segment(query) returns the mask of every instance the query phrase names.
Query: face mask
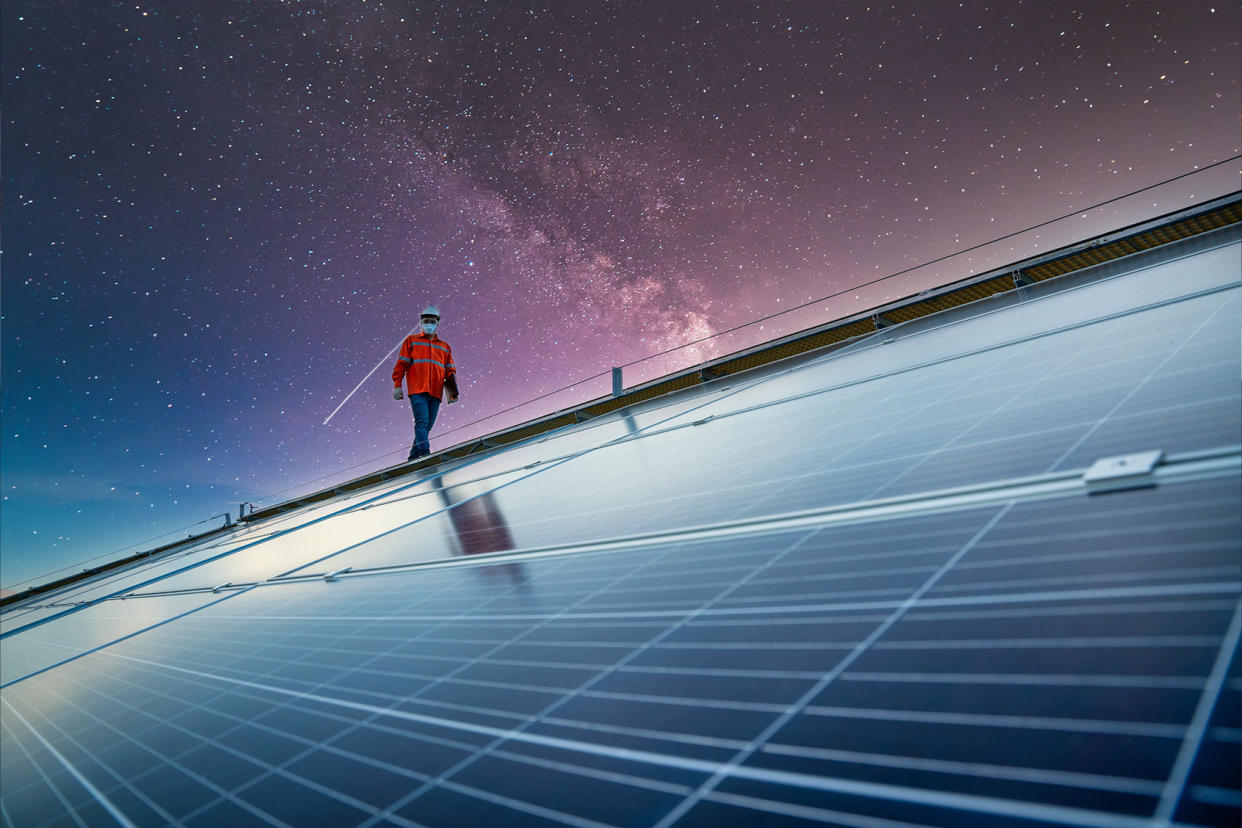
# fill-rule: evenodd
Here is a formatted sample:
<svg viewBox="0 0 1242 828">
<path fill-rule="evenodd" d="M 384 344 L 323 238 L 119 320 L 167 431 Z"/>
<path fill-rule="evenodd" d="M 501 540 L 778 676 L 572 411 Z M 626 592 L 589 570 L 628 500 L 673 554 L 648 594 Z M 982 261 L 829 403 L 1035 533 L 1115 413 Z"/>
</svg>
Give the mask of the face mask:
<svg viewBox="0 0 1242 828">
<path fill-rule="evenodd" d="M 434 322 L 425 322 L 421 324 L 421 328 L 424 334 L 430 335 L 436 332 L 438 324 Z"/>
</svg>

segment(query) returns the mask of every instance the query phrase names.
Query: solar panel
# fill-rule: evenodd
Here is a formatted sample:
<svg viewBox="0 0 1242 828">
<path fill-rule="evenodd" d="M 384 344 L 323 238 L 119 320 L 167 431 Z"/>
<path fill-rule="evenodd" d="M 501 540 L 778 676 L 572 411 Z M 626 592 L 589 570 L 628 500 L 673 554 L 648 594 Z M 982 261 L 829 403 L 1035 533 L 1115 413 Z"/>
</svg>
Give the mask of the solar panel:
<svg viewBox="0 0 1242 828">
<path fill-rule="evenodd" d="M 708 825 L 829 823 L 856 826 L 1236 824 L 1241 815 L 1242 683 L 1237 657 L 1241 621 L 1238 232 L 1230 230 L 1177 249 L 1148 252 L 990 306 L 919 319 L 839 351 L 743 374 L 504 450 L 310 506 L 179 553 L 40 598 L 40 608 L 5 612 L 0 717 L 0 816 L 6 824 Z M 1106 494 L 1088 494 L 1080 473 L 1102 456 L 1163 449 L 1163 463 Z"/>
<path fill-rule="evenodd" d="M 1212 668 L 1237 647 L 1238 531 L 1236 482 L 1211 481 L 1068 501 L 1024 503 L 814 531 L 755 534 L 735 539 L 281 586 L 240 595 L 6 689 L 6 761 L 27 751 L 51 767 L 53 747 L 111 801 L 164 820 L 211 821 L 236 810 L 294 823 L 327 813 L 346 822 L 397 817 L 424 824 L 469 824 L 508 811 L 575 823 L 654 824 L 680 807 L 691 822 L 831 811 L 933 824 L 1028 813 L 1071 824 L 1111 824 L 1118 813 L 1144 818 L 1163 800 L 1165 779 L 1199 707 L 1239 688 Z M 24 791 L 50 785 L 29 761 L 15 762 L 5 788 Z M 59 778 L 71 809 L 86 809 L 97 798 Z M 1205 808 L 1219 791 L 1187 798 Z M 1211 726 L 1198 739 L 1230 739 Z"/>
</svg>

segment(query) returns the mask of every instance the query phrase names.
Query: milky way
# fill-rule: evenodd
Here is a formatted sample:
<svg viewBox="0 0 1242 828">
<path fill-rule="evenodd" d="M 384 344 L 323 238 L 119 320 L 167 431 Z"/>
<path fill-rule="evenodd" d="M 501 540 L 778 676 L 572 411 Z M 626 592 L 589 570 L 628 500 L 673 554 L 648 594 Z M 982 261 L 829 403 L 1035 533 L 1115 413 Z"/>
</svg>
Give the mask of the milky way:
<svg viewBox="0 0 1242 828">
<path fill-rule="evenodd" d="M 245 501 L 270 502 L 288 488 L 401 461 L 412 435 L 408 407 L 392 400 L 386 362 L 326 426 L 322 421 L 415 324 L 419 307 L 437 303 L 462 376 L 462 403 L 444 411 L 433 448 L 606 392 L 607 377 L 548 398 L 550 390 L 830 293 L 835 299 L 625 370 L 634 381 L 1237 188 L 1235 163 L 947 263 L 853 291 L 850 287 L 1239 154 L 1239 12 L 1237 3 L 704 3 L 406 4 L 391 2 L 50 3 L 10 0 L 3 5 L 3 582 L 7 584 L 187 525 Z M 451 429 L 534 398 L 511 416 L 450 433 Z"/>
</svg>

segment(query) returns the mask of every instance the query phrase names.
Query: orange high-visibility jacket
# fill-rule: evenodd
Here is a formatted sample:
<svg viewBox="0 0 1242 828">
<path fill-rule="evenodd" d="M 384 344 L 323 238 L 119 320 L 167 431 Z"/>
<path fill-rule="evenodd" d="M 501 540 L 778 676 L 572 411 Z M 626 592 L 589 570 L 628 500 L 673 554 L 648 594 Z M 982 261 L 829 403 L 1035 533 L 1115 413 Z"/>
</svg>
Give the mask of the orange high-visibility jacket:
<svg viewBox="0 0 1242 828">
<path fill-rule="evenodd" d="M 394 386 L 400 388 L 404 379 L 408 395 L 427 392 L 438 399 L 442 397 L 443 389 L 446 385 L 452 393 L 457 394 L 455 371 L 450 345 L 436 336 L 419 333 L 408 336 L 404 341 L 392 374 Z"/>
</svg>

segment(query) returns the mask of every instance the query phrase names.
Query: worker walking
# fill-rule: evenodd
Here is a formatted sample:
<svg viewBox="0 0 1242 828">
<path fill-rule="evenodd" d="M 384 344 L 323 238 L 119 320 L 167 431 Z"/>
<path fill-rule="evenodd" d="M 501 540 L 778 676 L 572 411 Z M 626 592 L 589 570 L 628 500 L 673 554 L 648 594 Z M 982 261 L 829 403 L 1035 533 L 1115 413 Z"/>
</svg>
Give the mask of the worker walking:
<svg viewBox="0 0 1242 828">
<path fill-rule="evenodd" d="M 441 314 L 435 306 L 427 306 L 420 315 L 420 331 L 407 337 L 403 343 L 393 371 L 393 399 L 402 399 L 402 384 L 404 380 L 412 408 L 415 425 L 415 437 L 408 459 L 411 461 L 430 454 L 429 434 L 437 415 L 443 393 L 447 389 L 449 405 L 458 400 L 458 389 L 451 348 L 437 333 Z"/>
</svg>

